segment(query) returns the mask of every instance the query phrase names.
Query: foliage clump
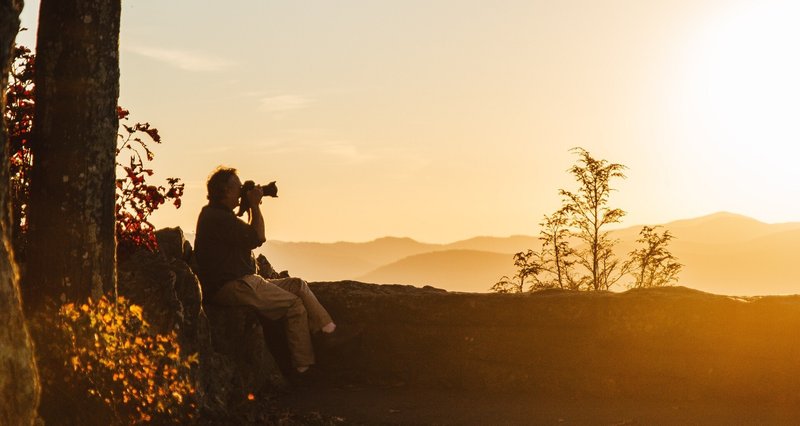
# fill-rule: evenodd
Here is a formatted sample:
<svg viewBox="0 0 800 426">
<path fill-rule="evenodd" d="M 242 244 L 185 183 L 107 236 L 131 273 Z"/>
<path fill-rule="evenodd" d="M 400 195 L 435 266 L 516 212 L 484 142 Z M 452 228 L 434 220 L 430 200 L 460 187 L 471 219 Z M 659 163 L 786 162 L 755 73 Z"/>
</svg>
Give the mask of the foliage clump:
<svg viewBox="0 0 800 426">
<path fill-rule="evenodd" d="M 518 268 L 516 274 L 511 278 L 504 276 L 490 289 L 498 293 L 521 293 L 529 281 L 529 277 L 532 277 L 539 273 L 541 269 L 540 265 L 532 259 L 537 253 L 532 250 L 528 250 L 525 252 L 519 252 L 514 255 L 514 265 Z"/>
<path fill-rule="evenodd" d="M 142 308 L 120 297 L 114 302 L 104 297 L 98 300 L 78 305 L 70 303 L 60 307 L 55 316 L 44 314 L 37 317 L 33 325 L 33 333 L 39 347 L 38 359 L 47 408 L 53 412 L 42 413 L 46 420 L 55 420 L 64 413 L 80 416 L 76 419 L 79 423 L 106 424 L 182 423 L 196 418 L 195 390 L 191 373 L 192 366 L 198 363 L 197 354 L 186 356 L 181 353 L 176 333 L 162 334 L 153 333 L 142 315 Z"/>
<path fill-rule="evenodd" d="M 176 208 L 180 208 L 184 187 L 179 178 L 167 178 L 167 186 L 146 183 L 146 178 L 153 175 L 154 171 L 146 166 L 146 161 L 153 161 L 154 155 L 143 138 L 147 138 L 153 143 L 162 143 L 157 129 L 146 122 L 129 125 L 123 122 L 129 120 L 129 111 L 118 107 L 121 131 L 116 151 L 118 176 L 116 180 L 116 203 L 115 207 L 116 219 L 117 251 L 123 257 L 138 249 L 142 248 L 152 251 L 158 249 L 154 233 L 155 229 L 149 219 L 150 215 L 169 200 Z M 120 157 L 124 152 L 130 155 L 127 165 L 120 163 Z"/>
<path fill-rule="evenodd" d="M 6 99 L 6 106 L 3 112 L 3 118 L 7 124 L 9 145 L 8 151 L 9 159 L 10 192 L 12 200 L 12 239 L 16 256 L 21 258 L 25 244 L 25 237 L 28 226 L 26 220 L 30 188 L 31 167 L 33 160 L 30 147 L 34 112 L 34 89 L 33 78 L 35 66 L 35 55 L 26 47 L 17 45 L 14 49 L 14 55 L 9 74 L 9 84 L 5 91 Z"/>
<path fill-rule="evenodd" d="M 667 246 L 674 236 L 667 230 L 659 234 L 656 227 L 644 226 L 640 232 L 640 236 L 637 240 L 643 247 L 633 250 L 629 255 L 628 267 L 635 279 L 632 285 L 633 288 L 646 288 L 667 286 L 677 279 L 683 265 L 679 263 L 673 254 L 669 251 Z"/>
</svg>

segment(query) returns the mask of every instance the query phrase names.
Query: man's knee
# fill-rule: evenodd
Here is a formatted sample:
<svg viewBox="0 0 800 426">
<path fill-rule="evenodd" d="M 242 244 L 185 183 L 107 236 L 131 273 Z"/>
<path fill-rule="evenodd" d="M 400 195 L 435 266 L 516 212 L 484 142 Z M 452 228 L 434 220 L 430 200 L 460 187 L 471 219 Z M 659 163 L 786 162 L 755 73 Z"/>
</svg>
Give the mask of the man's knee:
<svg viewBox="0 0 800 426">
<path fill-rule="evenodd" d="M 298 295 L 302 292 L 307 290 L 308 287 L 306 282 L 300 278 L 293 277 L 285 280 L 283 286 L 286 290 Z"/>
<path fill-rule="evenodd" d="M 304 280 L 299 278 L 295 278 L 298 282 L 298 286 L 301 292 L 302 291 L 308 291 L 308 286 L 306 281 Z"/>
<path fill-rule="evenodd" d="M 295 297 L 292 303 L 287 310 L 286 316 L 289 317 L 303 316 L 307 315 L 307 312 L 305 306 L 302 301 L 299 297 Z"/>
</svg>

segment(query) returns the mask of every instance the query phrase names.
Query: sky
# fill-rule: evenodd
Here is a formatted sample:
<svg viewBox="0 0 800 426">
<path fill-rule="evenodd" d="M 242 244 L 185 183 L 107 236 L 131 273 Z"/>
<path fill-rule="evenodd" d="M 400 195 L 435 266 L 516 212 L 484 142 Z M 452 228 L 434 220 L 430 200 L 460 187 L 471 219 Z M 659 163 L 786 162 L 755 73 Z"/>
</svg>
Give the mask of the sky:
<svg viewBox="0 0 800 426">
<path fill-rule="evenodd" d="M 187 186 L 181 209 L 164 206 L 151 218 L 156 227 L 177 226 L 193 232 L 198 212 L 206 202 L 205 180 L 217 165 L 237 167 L 243 180 L 277 181 L 280 197 L 263 202 L 269 239 L 289 241 L 365 241 L 389 235 L 440 244 L 473 237 L 537 233 L 540 219 L 560 207 L 559 189 L 576 189 L 568 170 L 577 158 L 569 149 L 580 145 L 596 157 L 627 166 L 626 179 L 611 182 L 616 191 L 609 203 L 628 212 L 621 226 L 662 223 L 727 210 L 771 223 L 800 221 L 800 55 L 796 55 L 800 31 L 800 2 L 785 0 L 506 0 L 494 2 L 471 0 L 318 0 L 296 1 L 240 0 L 224 3 L 201 0 L 124 0 L 121 37 L 121 105 L 131 111 L 132 120 L 149 122 L 159 129 L 164 143 L 154 148 L 154 182 L 180 176 Z M 29 0 L 21 18 L 28 29 L 17 39 L 20 44 L 35 46 L 37 3 Z"/>
</svg>

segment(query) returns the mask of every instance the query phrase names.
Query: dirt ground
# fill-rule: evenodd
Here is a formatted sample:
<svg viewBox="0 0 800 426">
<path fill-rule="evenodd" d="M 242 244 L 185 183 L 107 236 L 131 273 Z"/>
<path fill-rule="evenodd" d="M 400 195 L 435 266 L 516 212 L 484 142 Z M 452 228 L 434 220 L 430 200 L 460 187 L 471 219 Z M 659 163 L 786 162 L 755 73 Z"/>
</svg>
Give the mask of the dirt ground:
<svg viewBox="0 0 800 426">
<path fill-rule="evenodd" d="M 484 394 L 471 391 L 454 391 L 398 387 L 336 387 L 321 385 L 310 388 L 291 391 L 278 400 L 280 404 L 302 413 L 315 412 L 323 415 L 341 418 L 344 424 L 391 425 L 653 425 L 800 425 L 800 407 L 775 403 L 746 403 L 711 401 L 676 402 L 590 399 L 569 400 L 536 398 L 526 394 Z"/>
</svg>

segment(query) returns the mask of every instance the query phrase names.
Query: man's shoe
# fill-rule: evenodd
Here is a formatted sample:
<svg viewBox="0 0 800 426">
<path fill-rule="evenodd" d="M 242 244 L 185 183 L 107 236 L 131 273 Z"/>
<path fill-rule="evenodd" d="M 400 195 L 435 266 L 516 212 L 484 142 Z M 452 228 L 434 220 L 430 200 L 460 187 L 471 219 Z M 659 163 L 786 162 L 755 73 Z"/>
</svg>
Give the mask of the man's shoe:
<svg viewBox="0 0 800 426">
<path fill-rule="evenodd" d="M 348 325 L 346 326 L 338 325 L 334 332 L 330 333 L 320 333 L 318 340 L 319 344 L 328 349 L 338 348 L 343 346 L 355 344 L 359 342 L 363 333 L 363 326 L 359 325 Z"/>
</svg>

